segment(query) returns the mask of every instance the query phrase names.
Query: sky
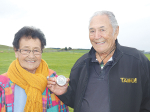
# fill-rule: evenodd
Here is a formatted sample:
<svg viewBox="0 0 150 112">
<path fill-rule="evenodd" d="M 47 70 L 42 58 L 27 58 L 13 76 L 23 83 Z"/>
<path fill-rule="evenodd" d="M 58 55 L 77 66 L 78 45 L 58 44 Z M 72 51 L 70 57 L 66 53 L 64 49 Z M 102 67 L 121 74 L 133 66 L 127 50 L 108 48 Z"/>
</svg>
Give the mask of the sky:
<svg viewBox="0 0 150 112">
<path fill-rule="evenodd" d="M 137 48 L 137 49 L 146 51 L 150 51 L 150 0 L 123 0 L 125 1 L 117 0 L 0 0 L 0 33 L 1 31 L 0 40 L 0 44 L 3 45 L 12 46 L 12 42 L 14 38 L 15 33 L 20 29 L 25 26 L 33 26 L 40 29 L 45 35 L 47 42 L 46 48 L 63 48 L 67 47 L 76 48 L 90 49 L 92 46 L 89 39 L 89 31 L 88 29 L 90 17 L 97 11 L 106 10 L 113 12 L 118 22 L 119 26 L 119 30 L 118 41 L 121 45 L 131 47 Z"/>
</svg>

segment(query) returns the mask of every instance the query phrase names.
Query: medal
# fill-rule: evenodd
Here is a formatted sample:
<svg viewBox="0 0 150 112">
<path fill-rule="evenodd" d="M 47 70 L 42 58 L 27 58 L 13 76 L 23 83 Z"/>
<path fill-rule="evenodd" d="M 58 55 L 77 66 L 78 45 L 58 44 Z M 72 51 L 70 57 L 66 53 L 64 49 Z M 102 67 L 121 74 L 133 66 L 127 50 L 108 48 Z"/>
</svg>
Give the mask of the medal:
<svg viewBox="0 0 150 112">
<path fill-rule="evenodd" d="M 104 65 L 103 60 L 100 64 L 101 69 L 103 69 Z"/>
<path fill-rule="evenodd" d="M 57 84 L 60 86 L 64 86 L 66 83 L 66 77 L 62 75 L 59 75 L 57 78 Z"/>
</svg>

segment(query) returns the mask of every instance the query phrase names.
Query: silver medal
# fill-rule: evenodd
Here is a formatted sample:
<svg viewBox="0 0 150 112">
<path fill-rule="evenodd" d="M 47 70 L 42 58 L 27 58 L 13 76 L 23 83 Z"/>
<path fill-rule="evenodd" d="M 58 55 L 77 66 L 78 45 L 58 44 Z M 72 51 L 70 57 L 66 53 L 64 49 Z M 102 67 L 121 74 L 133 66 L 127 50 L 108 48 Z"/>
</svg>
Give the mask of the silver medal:
<svg viewBox="0 0 150 112">
<path fill-rule="evenodd" d="M 64 86 L 66 83 L 66 77 L 62 75 L 59 75 L 57 78 L 57 84 L 61 86 Z"/>
</svg>

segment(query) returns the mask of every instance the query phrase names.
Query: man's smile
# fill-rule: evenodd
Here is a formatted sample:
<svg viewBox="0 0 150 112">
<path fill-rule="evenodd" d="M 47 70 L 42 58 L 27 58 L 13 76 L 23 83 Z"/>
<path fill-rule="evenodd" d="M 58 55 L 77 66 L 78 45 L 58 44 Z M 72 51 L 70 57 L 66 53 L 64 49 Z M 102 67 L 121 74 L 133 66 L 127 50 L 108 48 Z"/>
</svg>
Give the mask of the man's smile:
<svg viewBox="0 0 150 112">
<path fill-rule="evenodd" d="M 102 41 L 104 42 L 94 42 L 97 44 L 103 44 L 107 41 Z"/>
</svg>

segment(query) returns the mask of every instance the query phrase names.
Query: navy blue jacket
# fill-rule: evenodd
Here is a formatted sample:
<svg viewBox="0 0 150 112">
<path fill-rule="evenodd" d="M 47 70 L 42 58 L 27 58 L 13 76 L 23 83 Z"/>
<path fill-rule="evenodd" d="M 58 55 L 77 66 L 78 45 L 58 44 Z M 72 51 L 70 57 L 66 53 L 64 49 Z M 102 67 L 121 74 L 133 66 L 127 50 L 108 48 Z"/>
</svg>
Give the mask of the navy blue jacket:
<svg viewBox="0 0 150 112">
<path fill-rule="evenodd" d="M 114 59 L 115 63 L 111 68 L 109 72 L 109 92 L 110 108 L 110 112 L 150 112 L 150 63 L 146 56 L 139 51 L 133 48 L 126 47 L 120 46 L 116 39 L 116 58 Z M 66 93 L 60 96 L 58 96 L 65 104 L 73 108 L 74 108 L 74 112 L 80 112 L 80 107 L 81 109 L 82 102 L 86 89 L 88 83 L 89 75 L 89 65 L 91 61 L 91 50 L 89 53 L 85 54 L 80 58 L 78 59 L 71 70 L 69 86 Z M 90 49 L 93 50 L 93 48 Z"/>
</svg>

